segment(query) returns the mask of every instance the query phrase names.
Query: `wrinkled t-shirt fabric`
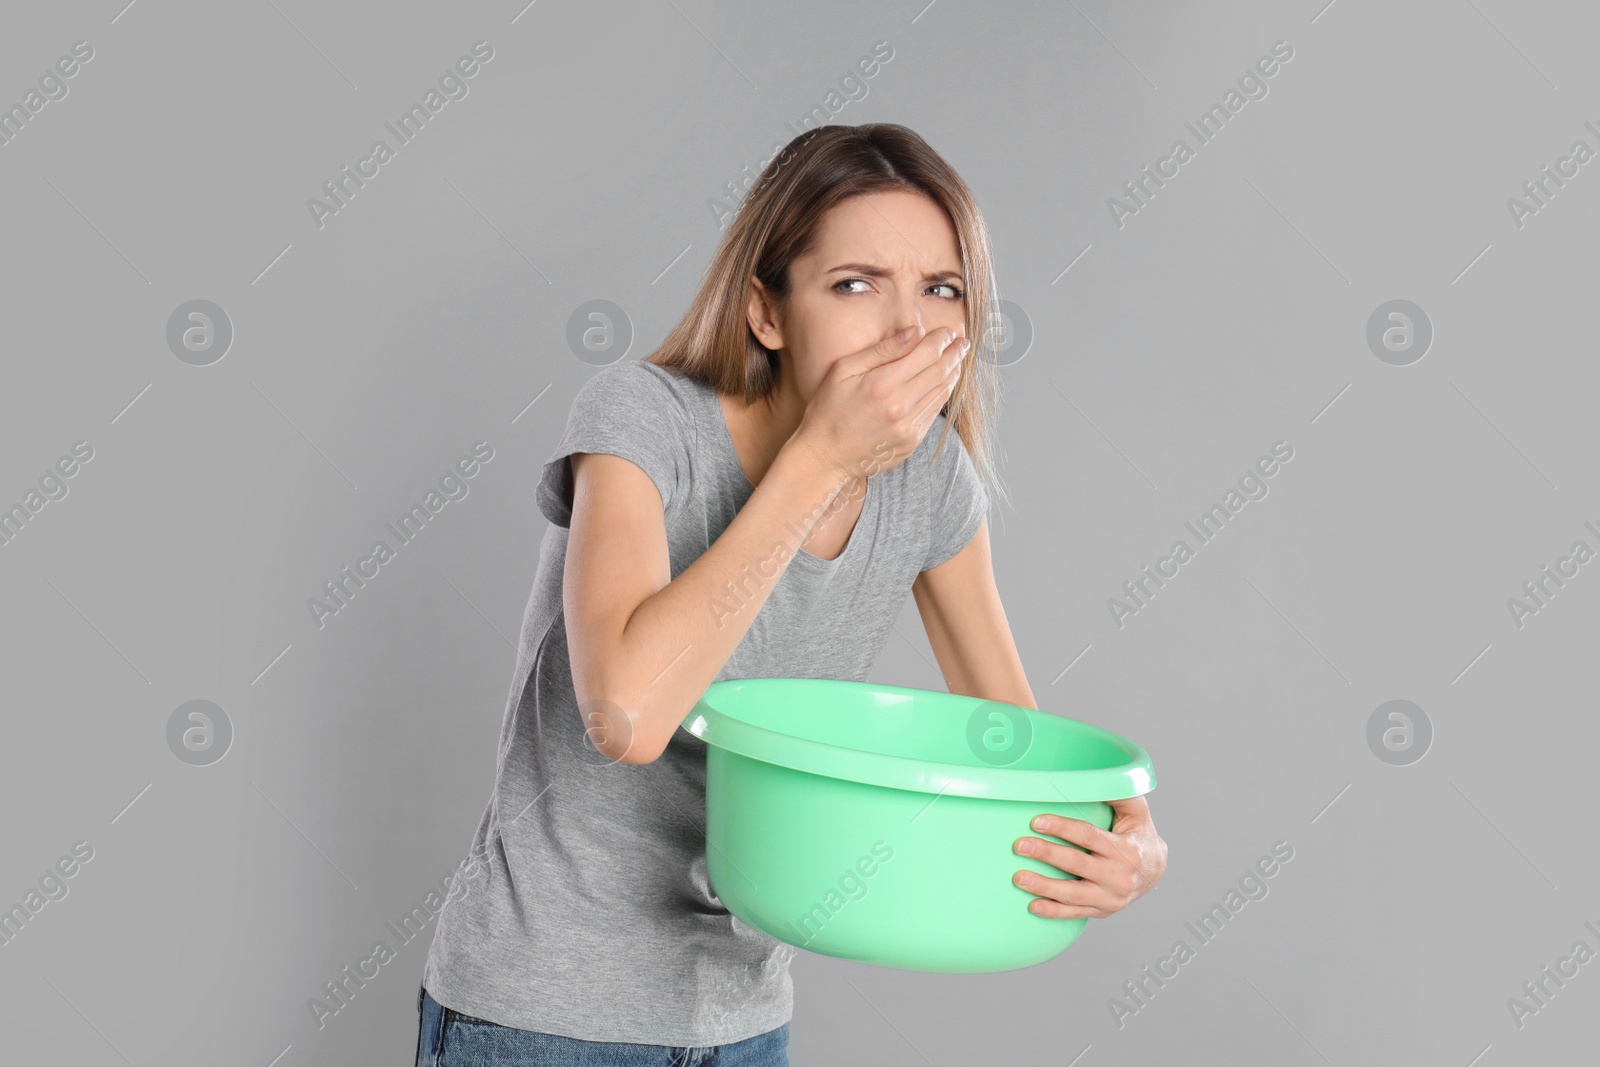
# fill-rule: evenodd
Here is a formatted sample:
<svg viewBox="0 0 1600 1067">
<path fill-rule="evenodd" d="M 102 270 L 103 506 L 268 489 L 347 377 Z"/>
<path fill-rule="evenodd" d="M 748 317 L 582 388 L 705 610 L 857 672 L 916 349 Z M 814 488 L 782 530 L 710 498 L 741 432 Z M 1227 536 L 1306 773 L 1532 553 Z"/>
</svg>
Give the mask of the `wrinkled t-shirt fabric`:
<svg viewBox="0 0 1600 1067">
<path fill-rule="evenodd" d="M 548 526 L 520 631 L 519 651 L 500 737 L 493 791 L 438 917 L 422 984 L 445 1007 L 502 1025 L 594 1041 L 712 1047 L 774 1030 L 792 1018 L 791 947 L 741 922 L 725 908 L 708 883 L 705 849 L 705 743 L 680 727 L 659 759 L 645 765 L 611 764 L 585 737 L 571 676 L 562 596 L 572 452 L 607 453 L 628 459 L 651 477 L 661 497 L 674 579 L 717 539 L 752 493 L 712 386 L 650 362 L 627 360 L 601 368 L 577 390 L 562 439 L 542 470 L 535 496 Z M 988 498 L 969 455 L 953 430 L 929 464 L 946 419 L 941 413 L 909 459 L 869 478 L 860 518 L 841 554 L 829 561 L 798 550 L 717 678 L 804 677 L 866 681 L 918 573 L 944 562 L 966 545 L 986 515 Z M 732 588 L 723 613 L 741 610 Z"/>
</svg>

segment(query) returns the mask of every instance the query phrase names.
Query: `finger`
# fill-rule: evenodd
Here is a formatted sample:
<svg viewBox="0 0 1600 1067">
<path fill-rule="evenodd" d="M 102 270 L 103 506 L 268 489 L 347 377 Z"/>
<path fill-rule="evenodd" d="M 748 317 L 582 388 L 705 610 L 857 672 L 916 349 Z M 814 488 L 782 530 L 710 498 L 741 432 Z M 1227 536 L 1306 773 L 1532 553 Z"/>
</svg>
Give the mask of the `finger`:
<svg viewBox="0 0 1600 1067">
<path fill-rule="evenodd" d="M 1101 880 L 1110 872 L 1110 861 L 1096 856 L 1070 844 L 1062 844 L 1031 837 L 1019 838 L 1014 848 L 1017 853 L 1049 864 L 1062 871 L 1082 879 Z M 1025 851 L 1025 845 L 1032 843 L 1032 852 Z"/>
<path fill-rule="evenodd" d="M 919 436 L 925 435 L 937 415 L 959 387 L 963 375 L 965 356 L 971 344 L 957 333 L 953 342 L 944 348 L 937 362 L 925 368 L 910 379 L 913 388 L 926 388 L 917 403 L 917 412 L 913 419 L 913 425 Z"/>
<path fill-rule="evenodd" d="M 957 381 L 952 377 L 946 381 L 936 385 L 918 400 L 918 406 L 912 418 L 911 423 L 919 441 L 927 434 L 936 418 L 953 393 Z"/>
<path fill-rule="evenodd" d="M 868 347 L 837 360 L 834 365 L 840 377 L 862 374 L 901 359 L 915 352 L 928 338 L 928 332 L 919 319 L 915 325 L 915 331 L 907 342 L 896 343 L 896 334 L 887 335 Z"/>
<path fill-rule="evenodd" d="M 950 327 L 941 327 L 930 331 L 915 345 L 893 362 L 876 365 L 877 377 L 890 382 L 897 388 L 906 387 L 913 394 L 921 394 L 933 390 L 947 378 L 952 367 L 952 360 L 960 360 L 960 330 Z"/>
<path fill-rule="evenodd" d="M 964 342 L 959 329 L 946 327 L 931 332 L 918 347 L 904 357 L 902 364 L 907 368 L 906 379 L 914 390 L 931 391 L 948 381 L 957 379 L 965 350 L 962 346 Z"/>
<path fill-rule="evenodd" d="M 1037 832 L 1047 833 L 1078 845 L 1093 853 L 1104 856 L 1115 855 L 1136 866 L 1139 860 L 1137 851 L 1121 841 L 1114 835 L 1095 825 L 1082 820 L 1044 813 L 1033 820 L 1032 825 Z"/>
<path fill-rule="evenodd" d="M 1107 802 L 1114 812 L 1112 827 L 1113 833 L 1118 830 L 1119 823 L 1126 821 L 1150 821 L 1149 805 L 1145 797 L 1141 796 L 1119 799 Z"/>
<path fill-rule="evenodd" d="M 1028 910 L 1033 914 L 1044 918 L 1059 919 L 1086 918 L 1106 918 L 1110 914 L 1101 909 L 1090 906 L 1068 905 L 1043 898 L 1036 898 L 1028 905 Z"/>
<path fill-rule="evenodd" d="M 1111 913 L 1104 907 L 1106 895 L 1091 881 L 1045 878 L 1033 872 L 1019 872 L 1014 878 L 1014 883 L 1037 898 L 1029 903 L 1029 911 L 1049 917 L 1103 917 Z"/>
<path fill-rule="evenodd" d="M 1109 912 L 1122 907 L 1144 892 L 1140 885 L 1145 880 L 1143 854 L 1138 845 L 1089 823 L 1057 816 L 1042 816 L 1034 821 L 1037 826 L 1041 819 L 1049 820 L 1057 836 L 1080 843 L 1080 847 L 1088 847 L 1095 860 L 1088 864 L 1077 863 L 1064 853 L 1059 856 L 1073 867 L 1058 863 L 1055 855 L 1045 860 L 1098 885 L 1104 895 L 1100 903 Z"/>
<path fill-rule="evenodd" d="M 958 388 L 964 373 L 965 356 L 971 344 L 957 333 L 953 341 L 942 349 L 935 360 L 910 377 L 909 382 L 913 392 L 921 390 L 921 398 L 918 403 L 919 410 L 932 403 L 935 409 L 943 406 Z M 930 414 L 927 421 L 931 426 L 932 418 Z"/>
</svg>

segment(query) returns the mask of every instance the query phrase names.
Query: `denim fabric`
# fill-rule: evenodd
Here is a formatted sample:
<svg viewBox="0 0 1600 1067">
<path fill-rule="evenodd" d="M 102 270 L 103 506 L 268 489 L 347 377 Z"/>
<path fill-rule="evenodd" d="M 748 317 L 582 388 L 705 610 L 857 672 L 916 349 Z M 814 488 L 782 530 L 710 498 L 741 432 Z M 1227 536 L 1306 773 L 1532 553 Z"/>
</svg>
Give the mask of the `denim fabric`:
<svg viewBox="0 0 1600 1067">
<path fill-rule="evenodd" d="M 534 1031 L 511 1028 L 456 1012 L 437 1003 L 424 987 L 419 987 L 417 1067 L 638 1067 L 787 1067 L 787 1025 L 742 1041 L 711 1047 L 683 1047 L 630 1043 L 592 1042 Z"/>
</svg>

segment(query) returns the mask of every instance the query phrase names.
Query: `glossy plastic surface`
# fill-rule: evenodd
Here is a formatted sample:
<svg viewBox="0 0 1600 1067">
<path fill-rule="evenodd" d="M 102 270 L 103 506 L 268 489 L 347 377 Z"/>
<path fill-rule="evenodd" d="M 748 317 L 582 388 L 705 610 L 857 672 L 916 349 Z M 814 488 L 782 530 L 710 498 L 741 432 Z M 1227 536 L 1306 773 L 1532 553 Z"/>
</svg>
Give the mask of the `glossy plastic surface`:
<svg viewBox="0 0 1600 1067">
<path fill-rule="evenodd" d="M 1012 884 L 1013 872 L 1028 868 L 1050 878 L 1070 877 L 1056 867 L 1015 853 L 1012 846 L 1039 813 L 1054 813 L 1109 828 L 1113 812 L 1105 801 L 1145 794 L 1156 786 L 1149 758 L 1141 747 L 1102 728 L 1018 706 L 928 690 L 838 680 L 763 678 L 714 682 L 682 725 L 707 747 L 707 863 L 711 887 L 736 918 L 779 939 L 815 952 L 896 968 L 941 972 L 994 972 L 1035 965 L 1063 952 L 1080 936 L 1087 919 L 1046 919 L 1026 910 L 1034 895 Z"/>
</svg>

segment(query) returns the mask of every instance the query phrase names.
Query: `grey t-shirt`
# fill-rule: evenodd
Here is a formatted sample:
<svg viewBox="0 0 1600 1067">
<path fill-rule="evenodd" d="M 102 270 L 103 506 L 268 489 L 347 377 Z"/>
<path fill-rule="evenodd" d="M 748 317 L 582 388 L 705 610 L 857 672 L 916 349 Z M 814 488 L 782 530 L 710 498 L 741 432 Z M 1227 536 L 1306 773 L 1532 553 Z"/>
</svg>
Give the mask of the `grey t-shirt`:
<svg viewBox="0 0 1600 1067">
<path fill-rule="evenodd" d="M 774 1030 L 792 1017 L 791 947 L 739 921 L 708 885 L 705 851 L 705 743 L 680 727 L 659 759 L 642 765 L 610 764 L 585 737 L 571 678 L 562 596 L 571 452 L 609 453 L 631 460 L 653 480 L 661 496 L 674 578 L 710 547 L 754 491 L 741 467 L 715 392 L 709 384 L 648 362 L 628 360 L 599 369 L 576 393 L 563 438 L 542 471 L 536 502 L 551 523 L 544 535 L 501 734 L 493 792 L 438 918 L 422 983 L 441 1004 L 467 1015 L 512 1027 L 590 1040 L 709 1048 Z M 947 419 L 941 413 L 909 459 L 870 477 L 860 517 L 842 553 L 832 561 L 798 550 L 717 679 L 779 676 L 866 680 L 917 575 L 955 555 L 975 534 L 987 510 L 987 495 L 960 438 L 950 430 L 938 457 L 928 464 Z M 720 612 L 740 609 L 734 589 Z"/>
</svg>

